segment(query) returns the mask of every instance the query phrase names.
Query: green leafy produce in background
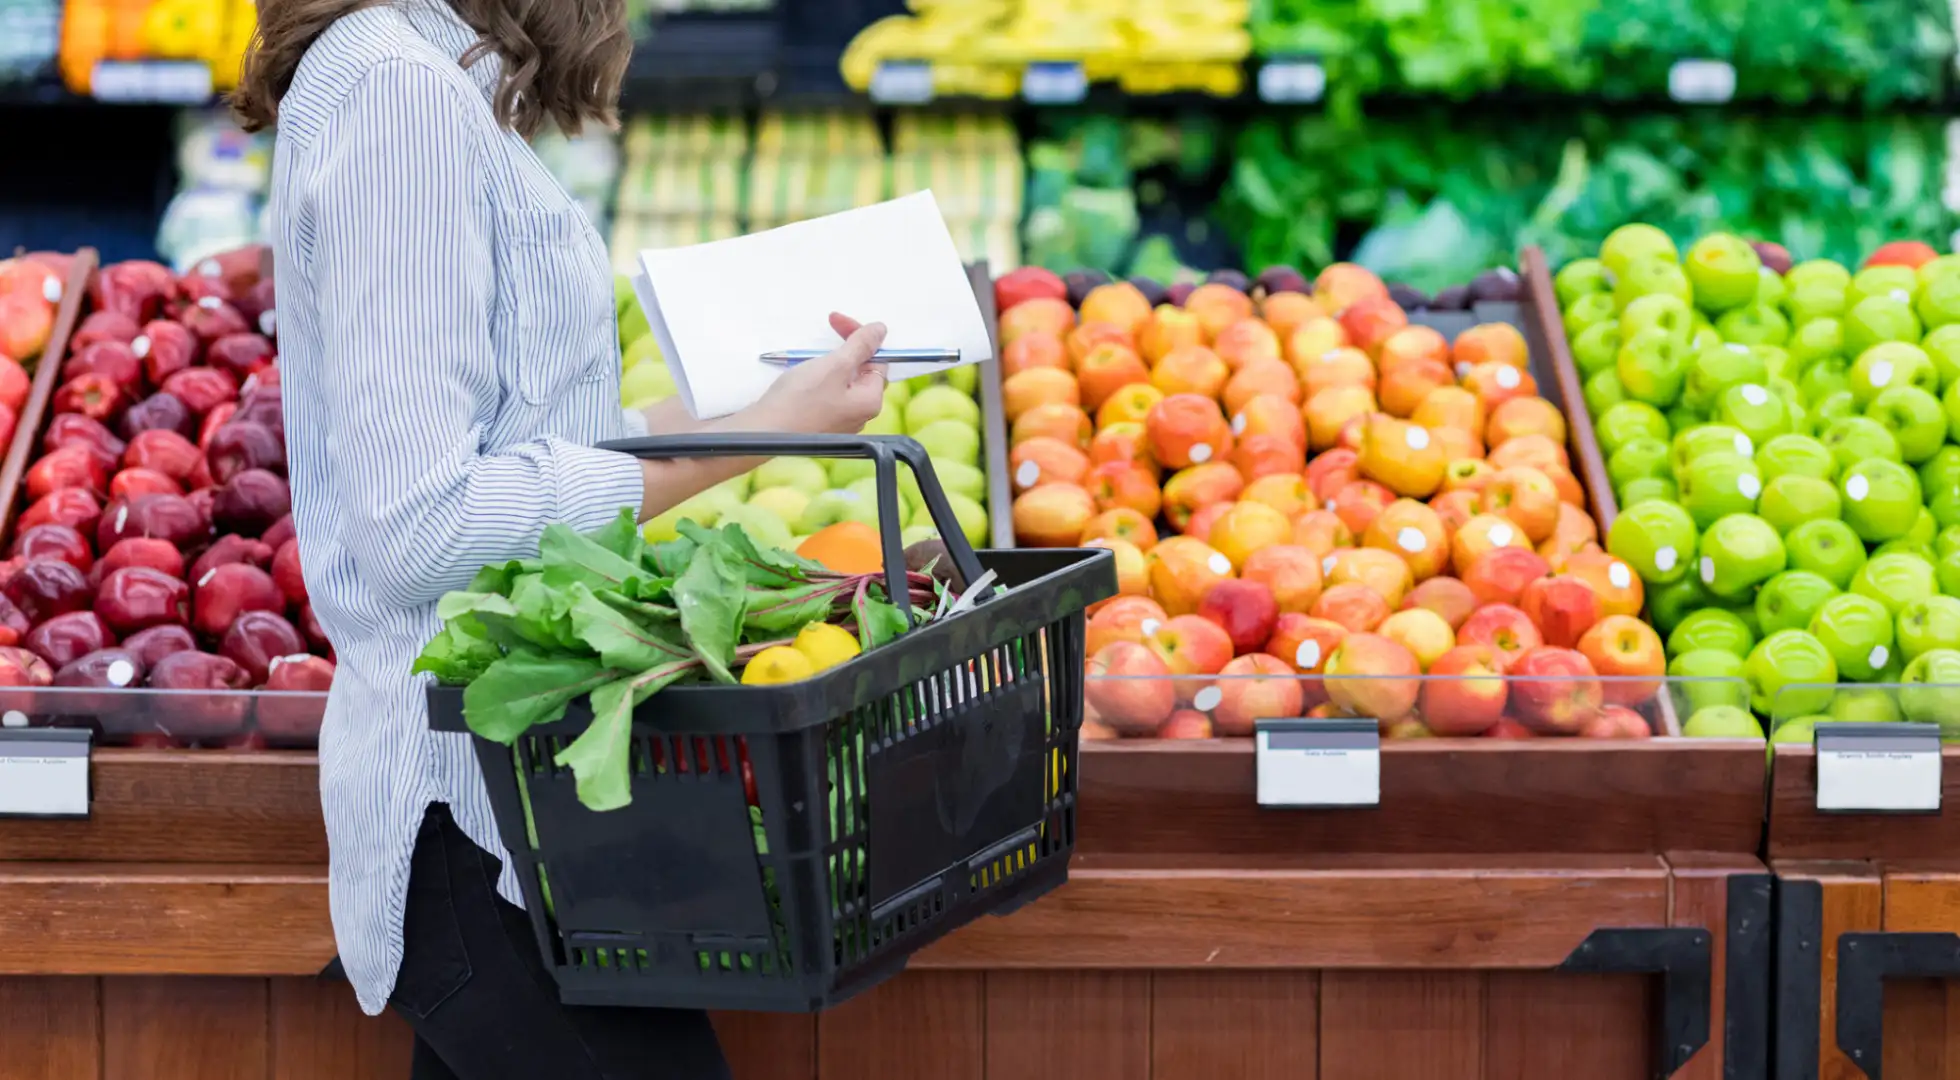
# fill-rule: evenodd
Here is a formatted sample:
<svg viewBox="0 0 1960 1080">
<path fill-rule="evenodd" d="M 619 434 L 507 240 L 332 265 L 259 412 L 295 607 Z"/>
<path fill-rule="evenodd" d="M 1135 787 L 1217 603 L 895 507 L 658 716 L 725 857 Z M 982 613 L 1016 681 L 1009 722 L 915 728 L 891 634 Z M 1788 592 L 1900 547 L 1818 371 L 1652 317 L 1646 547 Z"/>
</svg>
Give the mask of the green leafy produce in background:
<svg viewBox="0 0 1960 1080">
<path fill-rule="evenodd" d="M 1887 240 L 1918 239 L 1946 248 L 1957 221 L 1941 200 L 1945 154 L 1942 122 L 1929 117 L 1758 116 L 1710 110 L 1685 114 L 1546 114 L 1524 123 L 1514 116 L 1439 107 L 1352 123 L 1324 114 L 1255 119 L 1238 133 L 1234 160 L 1214 213 L 1241 249 L 1245 266 L 1290 264 L 1312 269 L 1348 255 L 1386 277 L 1429 290 L 1468 279 L 1483 268 L 1509 262 L 1528 243 L 1545 247 L 1554 266 L 1597 249 L 1607 232 L 1626 221 L 1646 221 L 1665 229 L 1682 247 L 1706 232 L 1725 230 L 1781 243 L 1798 259 L 1825 257 L 1851 264 Z"/>
</svg>

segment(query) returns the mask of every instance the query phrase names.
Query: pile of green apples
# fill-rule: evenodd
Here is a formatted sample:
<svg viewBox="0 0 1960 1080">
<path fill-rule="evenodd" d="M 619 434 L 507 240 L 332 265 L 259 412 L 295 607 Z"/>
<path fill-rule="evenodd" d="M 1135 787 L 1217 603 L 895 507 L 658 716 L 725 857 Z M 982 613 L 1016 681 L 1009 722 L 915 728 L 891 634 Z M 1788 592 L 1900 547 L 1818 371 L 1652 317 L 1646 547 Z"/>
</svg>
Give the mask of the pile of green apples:
<svg viewBox="0 0 1960 1080">
<path fill-rule="evenodd" d="M 740 523 L 758 541 L 791 551 L 816 530 L 847 520 L 879 525 L 873 467 L 868 461 L 782 457 L 717 486 L 648 521 L 644 530 L 650 543 L 671 539 L 683 518 L 710 527 L 729 521 Z M 988 546 L 989 524 L 982 459 L 981 414 L 975 399 L 979 368 L 969 365 L 887 386 L 883 410 L 863 429 L 865 434 L 910 435 L 924 446 L 967 540 L 976 547 Z M 678 391 L 627 277 L 615 279 L 622 358 L 621 394 L 623 407 L 642 410 L 675 395 Z M 937 537 L 914 478 L 908 473 L 902 475 L 901 523 L 905 545 Z"/>
<path fill-rule="evenodd" d="M 1666 640 L 1670 676 L 1744 681 L 1685 683 L 1688 735 L 1759 736 L 1767 719 L 1775 741 L 1807 741 L 1819 721 L 1935 721 L 1960 738 L 1960 275 L 1960 256 L 1940 256 L 1919 242 L 1886 244 L 1857 273 L 1826 259 L 1795 264 L 1781 247 L 1723 234 L 1704 236 L 1682 254 L 1659 228 L 1633 223 L 1610 233 L 1598 256 L 1561 267 L 1554 284 L 1619 511 L 1608 531 L 1607 548 L 1644 579 L 1649 617 Z"/>
</svg>

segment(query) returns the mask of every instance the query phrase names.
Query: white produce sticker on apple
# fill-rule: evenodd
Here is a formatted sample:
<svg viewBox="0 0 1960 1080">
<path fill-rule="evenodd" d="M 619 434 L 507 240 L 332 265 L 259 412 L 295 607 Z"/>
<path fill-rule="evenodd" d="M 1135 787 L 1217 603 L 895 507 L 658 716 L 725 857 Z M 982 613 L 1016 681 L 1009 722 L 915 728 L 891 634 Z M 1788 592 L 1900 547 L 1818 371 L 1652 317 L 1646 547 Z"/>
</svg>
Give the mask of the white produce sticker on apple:
<svg viewBox="0 0 1960 1080">
<path fill-rule="evenodd" d="M 1875 645 L 1871 650 L 1867 658 L 1869 666 L 1876 671 L 1884 668 L 1889 659 L 1889 650 L 1883 645 Z"/>
<path fill-rule="evenodd" d="M 1738 455 L 1747 458 L 1753 457 L 1754 445 L 1748 434 L 1739 433 L 1735 436 L 1734 443 Z"/>
<path fill-rule="evenodd" d="M 1503 522 L 1499 522 L 1491 527 L 1488 533 L 1488 537 L 1494 546 L 1501 547 L 1511 546 L 1515 538 L 1514 530 L 1510 524 Z"/>
<path fill-rule="evenodd" d="M 1414 450 L 1424 450 L 1429 447 L 1431 439 L 1429 432 L 1424 428 L 1417 426 L 1408 429 L 1406 436 L 1407 445 Z"/>
<path fill-rule="evenodd" d="M 1881 359 L 1875 361 L 1871 366 L 1869 373 L 1871 385 L 1876 388 L 1883 388 L 1889 384 L 1894 371 L 1892 362 Z"/>
<path fill-rule="evenodd" d="M 1496 373 L 1495 380 L 1502 389 L 1515 389 L 1521 384 L 1521 378 L 1517 369 L 1506 364 Z"/>
<path fill-rule="evenodd" d="M 1629 568 L 1623 563 L 1616 561 L 1610 565 L 1608 572 L 1609 581 L 1615 588 L 1624 589 L 1629 588 L 1632 583 L 1632 574 Z"/>
<path fill-rule="evenodd" d="M 1713 558 L 1709 556 L 1703 556 L 1700 561 L 1700 574 L 1704 584 L 1712 585 L 1716 575 L 1716 568 Z"/>
<path fill-rule="evenodd" d="M 1153 637 L 1161 625 L 1159 621 L 1151 618 L 1146 618 L 1139 624 L 1139 628 L 1145 637 Z"/>
<path fill-rule="evenodd" d="M 1221 553 L 1212 553 L 1207 562 L 1208 568 L 1214 573 L 1225 576 L 1231 572 L 1232 567 L 1228 558 Z"/>
<path fill-rule="evenodd" d="M 1422 552 L 1426 545 L 1426 538 L 1421 530 L 1413 526 L 1405 526 L 1398 531 L 1397 538 L 1397 543 L 1405 551 L 1412 554 Z"/>
<path fill-rule="evenodd" d="M 1018 485 L 1024 489 L 1033 487 L 1040 478 L 1041 474 L 1040 466 L 1032 460 L 1021 463 L 1016 472 L 1015 479 Z"/>
<path fill-rule="evenodd" d="M 1213 455 L 1212 447 L 1208 444 L 1200 442 L 1192 446 L 1189 453 L 1190 460 L 1195 463 L 1202 464 L 1209 461 Z"/>
<path fill-rule="evenodd" d="M 1748 499 L 1755 500 L 1760 496 L 1762 489 L 1761 483 L 1754 474 L 1743 473 L 1738 476 L 1737 481 L 1738 492 Z"/>
<path fill-rule="evenodd" d="M 1319 665 L 1321 658 L 1321 651 L 1317 642 L 1310 640 L 1301 643 L 1296 650 L 1295 659 L 1296 666 L 1302 670 L 1311 670 Z"/>
<path fill-rule="evenodd" d="M 1768 391 L 1760 385 L 1752 384 L 1745 384 L 1740 391 L 1740 395 L 1749 405 L 1760 407 L 1769 401 Z"/>
<path fill-rule="evenodd" d="M 1670 545 L 1665 545 L 1656 550 L 1654 554 L 1654 564 L 1657 571 L 1664 573 L 1672 571 L 1678 563 L 1678 554 L 1675 548 Z"/>
<path fill-rule="evenodd" d="M 1868 479 L 1863 474 L 1854 474 L 1845 481 L 1845 495 L 1854 502 L 1862 501 L 1869 495 L 1870 487 Z"/>
<path fill-rule="evenodd" d="M 1222 701 L 1223 694 L 1221 690 L 1215 686 L 1209 686 L 1200 690 L 1194 695 L 1192 703 L 1196 709 L 1208 712 L 1216 708 Z"/>
</svg>

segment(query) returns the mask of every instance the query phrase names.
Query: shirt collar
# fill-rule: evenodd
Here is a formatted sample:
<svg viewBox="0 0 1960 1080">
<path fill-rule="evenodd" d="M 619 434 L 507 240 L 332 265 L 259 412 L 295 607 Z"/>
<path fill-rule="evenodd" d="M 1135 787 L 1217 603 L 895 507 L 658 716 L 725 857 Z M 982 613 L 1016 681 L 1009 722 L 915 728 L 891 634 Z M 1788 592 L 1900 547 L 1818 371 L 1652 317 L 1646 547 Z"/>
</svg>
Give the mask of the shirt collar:
<svg viewBox="0 0 1960 1080">
<path fill-rule="evenodd" d="M 481 36 L 458 16 L 446 0 L 398 0 L 397 6 L 415 32 L 435 48 L 461 62 L 463 55 L 479 42 Z M 493 51 L 482 56 L 464 70 L 488 98 L 493 96 L 502 73 L 502 58 Z"/>
</svg>

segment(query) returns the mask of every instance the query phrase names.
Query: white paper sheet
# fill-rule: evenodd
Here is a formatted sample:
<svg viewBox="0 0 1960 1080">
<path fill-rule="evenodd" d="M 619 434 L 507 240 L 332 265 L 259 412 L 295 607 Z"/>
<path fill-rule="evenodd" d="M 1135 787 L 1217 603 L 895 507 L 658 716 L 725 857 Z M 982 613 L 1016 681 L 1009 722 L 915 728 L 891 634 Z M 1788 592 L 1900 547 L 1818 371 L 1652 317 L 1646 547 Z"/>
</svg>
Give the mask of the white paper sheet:
<svg viewBox="0 0 1960 1080">
<path fill-rule="evenodd" d="M 963 365 L 991 358 L 991 341 L 964 267 L 930 190 L 890 201 L 737 238 L 677 248 L 642 251 L 635 287 L 686 408 L 697 420 L 726 416 L 756 402 L 785 369 L 759 360 L 763 352 L 787 349 L 830 349 L 841 342 L 827 322 L 831 311 L 888 326 L 887 348 L 957 348 Z M 889 377 L 896 380 L 947 369 L 950 364 L 893 364 Z"/>
</svg>

